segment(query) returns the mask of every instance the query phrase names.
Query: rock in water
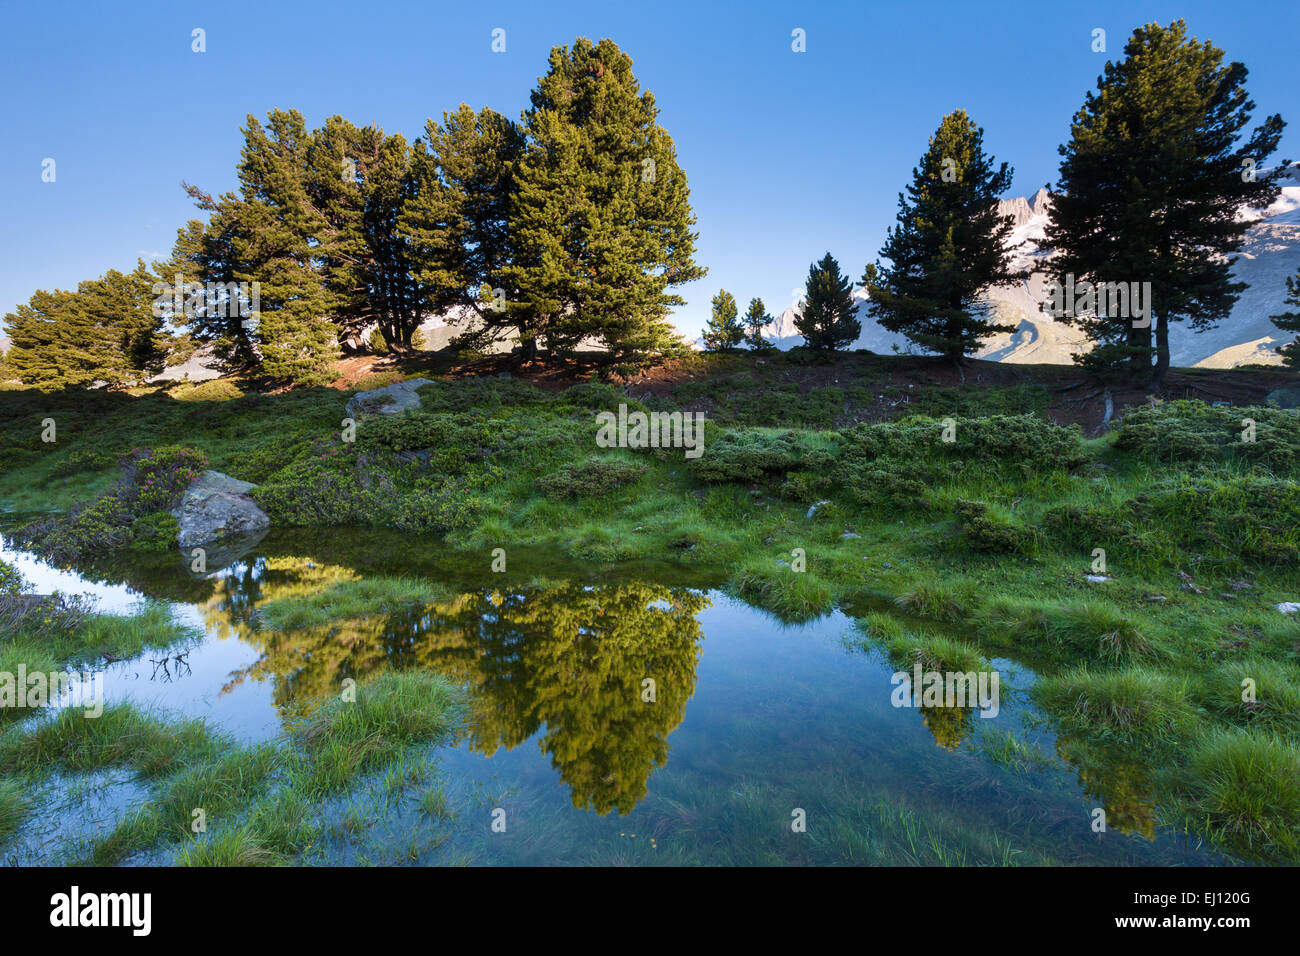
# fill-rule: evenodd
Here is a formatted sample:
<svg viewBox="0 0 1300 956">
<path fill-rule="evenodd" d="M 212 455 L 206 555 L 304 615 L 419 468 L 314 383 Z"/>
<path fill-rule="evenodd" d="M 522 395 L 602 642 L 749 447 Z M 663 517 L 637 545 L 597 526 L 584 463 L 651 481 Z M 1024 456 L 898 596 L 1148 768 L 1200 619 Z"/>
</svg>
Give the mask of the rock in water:
<svg viewBox="0 0 1300 956">
<path fill-rule="evenodd" d="M 205 471 L 187 490 L 179 505 L 172 512 L 179 522 L 178 543 L 184 549 L 208 544 L 223 539 L 258 533 L 269 527 L 269 518 L 257 505 L 248 493 L 255 485 L 215 471 Z"/>
<path fill-rule="evenodd" d="M 435 383 L 428 379 L 417 378 L 358 393 L 347 403 L 346 412 L 349 417 L 355 418 L 365 414 L 399 414 L 410 409 L 419 408 L 421 403 L 417 390 L 421 386 Z"/>
</svg>

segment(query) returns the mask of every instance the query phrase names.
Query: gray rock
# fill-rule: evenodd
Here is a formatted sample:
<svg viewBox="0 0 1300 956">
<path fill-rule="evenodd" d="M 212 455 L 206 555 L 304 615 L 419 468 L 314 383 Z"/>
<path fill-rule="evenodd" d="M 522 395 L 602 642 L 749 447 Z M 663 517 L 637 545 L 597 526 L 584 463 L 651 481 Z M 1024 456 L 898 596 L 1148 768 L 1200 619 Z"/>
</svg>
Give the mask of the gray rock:
<svg viewBox="0 0 1300 956">
<path fill-rule="evenodd" d="M 858 539 L 862 536 L 853 532 L 845 531 L 841 536 L 841 540 Z"/>
<path fill-rule="evenodd" d="M 1291 614 L 1300 612 L 1300 602 L 1282 602 L 1275 605 L 1277 610 L 1284 614 Z"/>
<path fill-rule="evenodd" d="M 806 519 L 811 519 L 822 505 L 829 505 L 831 502 L 827 500 L 822 500 L 813 504 L 808 510 L 806 514 Z"/>
<path fill-rule="evenodd" d="M 270 520 L 247 493 L 256 486 L 216 471 L 205 471 L 187 490 L 179 505 L 172 511 L 180 526 L 178 540 L 180 546 L 187 549 L 208 544 L 223 539 L 255 534 L 269 528 Z"/>
<path fill-rule="evenodd" d="M 417 389 L 423 385 L 434 384 L 431 380 L 417 378 L 366 391 L 359 392 L 350 399 L 346 407 L 346 415 L 355 419 L 364 414 L 399 414 L 408 410 L 419 408 L 421 404 Z"/>
<path fill-rule="evenodd" d="M 1286 409 L 1295 409 L 1300 408 L 1300 387 L 1283 387 L 1270 392 L 1266 398 L 1266 402 L 1276 402 L 1279 407 Z"/>
</svg>

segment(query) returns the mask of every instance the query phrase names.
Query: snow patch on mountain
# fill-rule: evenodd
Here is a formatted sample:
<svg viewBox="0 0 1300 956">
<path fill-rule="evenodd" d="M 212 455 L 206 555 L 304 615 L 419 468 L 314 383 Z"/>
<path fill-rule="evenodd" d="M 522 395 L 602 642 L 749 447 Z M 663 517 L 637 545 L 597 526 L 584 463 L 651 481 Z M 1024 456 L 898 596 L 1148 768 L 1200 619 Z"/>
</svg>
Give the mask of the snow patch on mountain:
<svg viewBox="0 0 1300 956">
<path fill-rule="evenodd" d="M 1300 269 L 1300 165 L 1289 167 L 1278 199 L 1254 218 L 1233 268 L 1234 279 L 1247 283 L 1228 318 L 1211 330 L 1195 333 L 1186 322 L 1174 323 L 1169 331 L 1172 365 L 1226 368 L 1248 363 L 1281 364 L 1275 347 L 1295 337 L 1275 327 L 1269 316 L 1285 311 L 1286 280 Z M 1042 187 L 1030 198 L 1020 197 L 999 201 L 999 214 L 1012 216 L 1014 228 L 1009 241 L 1014 268 L 1032 270 L 1030 276 L 1018 285 L 993 289 L 986 295 L 997 323 L 1016 325 L 1016 331 L 987 338 L 976 358 L 1020 364 L 1069 364 L 1090 346 L 1081 330 L 1058 321 L 1041 309 L 1047 298 L 1047 264 L 1055 256 L 1041 248 L 1051 206 L 1051 195 Z M 851 347 L 881 353 L 927 354 L 901 335 L 885 330 L 869 314 L 869 298 L 864 290 L 854 290 L 855 312 L 863 330 Z M 781 349 L 800 345 L 803 341 L 795 325 L 800 305 L 785 309 L 765 333 Z"/>
</svg>

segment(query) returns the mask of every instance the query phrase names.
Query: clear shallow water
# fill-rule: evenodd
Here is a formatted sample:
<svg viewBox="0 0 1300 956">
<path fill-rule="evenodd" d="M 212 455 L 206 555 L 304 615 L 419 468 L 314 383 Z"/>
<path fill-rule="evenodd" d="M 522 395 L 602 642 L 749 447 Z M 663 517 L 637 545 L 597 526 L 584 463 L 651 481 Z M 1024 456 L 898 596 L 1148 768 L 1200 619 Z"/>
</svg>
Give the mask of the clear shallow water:
<svg viewBox="0 0 1300 956">
<path fill-rule="evenodd" d="M 620 571 L 512 556 L 511 574 L 491 574 L 476 556 L 443 555 L 438 545 L 360 535 L 326 542 L 279 535 L 224 569 L 200 577 L 172 557 L 61 576 L 7 550 L 2 553 L 42 590 L 91 582 L 104 610 L 130 610 L 147 594 L 170 600 L 178 617 L 204 631 L 195 646 L 105 666 L 104 694 L 207 719 L 246 742 L 275 738 L 291 701 L 337 693 L 344 677 L 362 679 L 387 667 L 425 667 L 444 673 L 468 688 L 472 712 L 459 742 L 434 749 L 436 771 L 411 786 L 327 808 L 332 820 L 362 810 L 368 824 L 333 841 L 324 858 L 330 861 L 625 864 L 928 863 L 1206 864 L 1219 859 L 1160 828 L 1137 767 L 1109 775 L 1083 765 L 1069 741 L 1057 741 L 1023 697 L 1033 672 L 1001 659 L 1001 710 L 989 720 L 968 711 L 925 712 L 891 705 L 893 667 L 875 650 L 863 649 L 850 619 L 838 613 L 791 627 L 673 568 Z M 378 572 L 420 574 L 451 585 L 456 597 L 421 610 L 281 634 L 260 628 L 256 608 L 275 598 L 308 594 L 337 580 Z M 416 809 L 416 796 L 430 784 L 447 794 L 448 815 L 432 818 Z M 1112 827 L 1103 835 L 1091 831 L 1091 811 L 1104 805 Z M 1010 733 L 1033 758 L 996 756 Z M 644 700 L 647 678 L 654 681 L 654 702 Z"/>
</svg>

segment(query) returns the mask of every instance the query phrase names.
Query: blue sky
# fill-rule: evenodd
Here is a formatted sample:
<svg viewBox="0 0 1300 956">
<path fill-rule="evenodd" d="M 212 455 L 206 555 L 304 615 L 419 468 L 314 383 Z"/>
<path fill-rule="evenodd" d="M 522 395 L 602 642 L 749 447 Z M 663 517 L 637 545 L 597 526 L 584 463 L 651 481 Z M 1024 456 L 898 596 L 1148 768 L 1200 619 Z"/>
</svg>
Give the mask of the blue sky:
<svg viewBox="0 0 1300 956">
<path fill-rule="evenodd" d="M 73 287 L 79 280 L 167 253 L 180 224 L 197 214 L 178 185 L 183 179 L 217 193 L 233 187 L 244 116 L 297 107 L 313 127 L 334 113 L 415 138 L 427 119 L 464 102 L 518 117 L 553 45 L 609 36 L 632 56 L 639 82 L 654 93 L 690 183 L 700 236 L 697 257 L 710 274 L 681 290 L 689 302 L 674 318 L 688 334 L 700 331 L 713 293 L 724 286 L 742 303 L 760 295 L 774 314 L 789 305 L 811 262 L 829 249 L 854 279 L 875 256 L 894 217 L 898 195 L 943 113 L 962 107 L 985 129 L 986 149 L 1015 167 L 1013 195 L 1030 194 L 1053 179 L 1072 113 L 1136 25 L 1185 18 L 1192 32 L 1248 65 L 1257 118 L 1279 111 L 1290 123 L 1279 155 L 1300 160 L 1300 100 L 1295 66 L 1300 7 L 1294 0 L 1251 2 L 998 3 L 958 2 L 711 3 L 658 0 L 653 3 L 277 2 L 9 4 L 0 36 L 0 95 L 6 131 L 0 158 L 0 313 L 7 312 L 38 288 Z M 1107 54 L 1091 52 L 1092 30 L 1107 31 Z M 207 53 L 191 52 L 191 30 L 205 29 Z M 491 52 L 491 32 L 506 29 L 506 53 Z M 793 29 L 806 31 L 806 53 L 791 51 Z M 40 179 L 45 158 L 56 160 L 56 182 Z"/>
</svg>

